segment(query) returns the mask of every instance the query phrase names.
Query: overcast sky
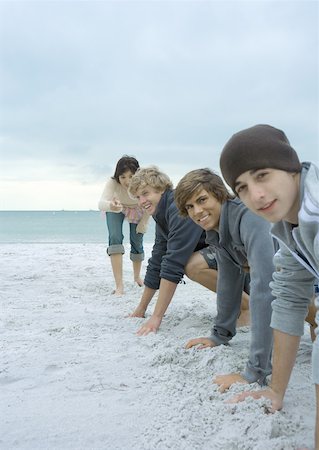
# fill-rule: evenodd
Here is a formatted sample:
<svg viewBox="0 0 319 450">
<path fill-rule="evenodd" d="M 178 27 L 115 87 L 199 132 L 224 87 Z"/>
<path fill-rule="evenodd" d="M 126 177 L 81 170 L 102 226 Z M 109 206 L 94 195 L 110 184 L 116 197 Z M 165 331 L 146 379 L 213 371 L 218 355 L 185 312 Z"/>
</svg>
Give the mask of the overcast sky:
<svg viewBox="0 0 319 450">
<path fill-rule="evenodd" d="M 113 173 L 116 162 L 124 154 L 135 155 L 142 166 L 156 164 L 170 176 L 175 183 L 189 170 L 206 166 L 218 170 L 219 155 L 223 146 L 233 133 L 258 123 L 268 123 L 284 130 L 301 159 L 319 163 L 319 97 L 318 93 L 319 57 L 319 1 L 181 1 L 25 1 L 1 1 L 0 6 L 0 158 L 0 210 L 96 209 L 106 179 Z"/>
</svg>

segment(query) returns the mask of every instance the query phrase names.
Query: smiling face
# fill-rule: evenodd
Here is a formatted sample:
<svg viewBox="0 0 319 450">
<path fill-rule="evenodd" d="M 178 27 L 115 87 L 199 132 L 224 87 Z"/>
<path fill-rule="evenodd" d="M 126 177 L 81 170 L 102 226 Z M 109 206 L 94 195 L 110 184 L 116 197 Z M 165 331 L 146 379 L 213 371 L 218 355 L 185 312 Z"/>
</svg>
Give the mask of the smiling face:
<svg viewBox="0 0 319 450">
<path fill-rule="evenodd" d="M 126 171 L 120 175 L 119 176 L 119 182 L 123 188 L 128 189 L 131 179 L 132 178 L 134 174 L 129 170 L 127 171 Z"/>
<path fill-rule="evenodd" d="M 298 212 L 300 207 L 299 190 L 300 174 L 275 169 L 267 168 L 268 169 L 253 170 L 245 172 L 236 179 L 235 190 L 237 194 L 244 204 L 256 214 L 273 223 L 284 220 L 294 224 L 298 224 Z"/>
<path fill-rule="evenodd" d="M 135 196 L 138 201 L 139 206 L 141 206 L 149 215 L 153 215 L 156 211 L 158 205 L 161 199 L 163 192 L 155 189 L 152 187 L 148 185 L 145 186 L 140 188 L 136 191 L 136 192 Z"/>
<path fill-rule="evenodd" d="M 206 231 L 210 230 L 214 230 L 218 231 L 218 229 L 221 211 L 221 204 L 209 191 L 208 193 L 205 189 L 201 189 L 196 192 L 189 198 L 185 204 L 185 208 L 189 216 L 193 221 L 199 225 Z"/>
</svg>

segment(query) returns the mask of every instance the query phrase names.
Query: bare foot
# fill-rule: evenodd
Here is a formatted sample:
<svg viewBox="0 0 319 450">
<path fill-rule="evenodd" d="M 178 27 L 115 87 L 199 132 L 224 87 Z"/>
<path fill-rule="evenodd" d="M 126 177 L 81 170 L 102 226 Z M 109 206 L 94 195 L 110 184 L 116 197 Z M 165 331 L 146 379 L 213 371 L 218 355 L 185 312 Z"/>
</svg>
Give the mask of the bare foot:
<svg viewBox="0 0 319 450">
<path fill-rule="evenodd" d="M 315 327 L 311 325 L 310 326 L 310 333 L 312 342 L 314 342 L 316 338 L 315 329 L 317 327 Z"/>
<path fill-rule="evenodd" d="M 124 289 L 122 288 L 116 288 L 116 289 L 112 291 L 112 294 L 116 296 L 122 296 L 124 293 Z"/>
<path fill-rule="evenodd" d="M 139 277 L 134 280 L 140 288 L 141 287 L 145 284 L 144 283 L 143 280 Z"/>
<path fill-rule="evenodd" d="M 237 327 L 249 326 L 250 324 L 250 314 L 249 310 L 242 310 L 237 320 Z"/>
</svg>

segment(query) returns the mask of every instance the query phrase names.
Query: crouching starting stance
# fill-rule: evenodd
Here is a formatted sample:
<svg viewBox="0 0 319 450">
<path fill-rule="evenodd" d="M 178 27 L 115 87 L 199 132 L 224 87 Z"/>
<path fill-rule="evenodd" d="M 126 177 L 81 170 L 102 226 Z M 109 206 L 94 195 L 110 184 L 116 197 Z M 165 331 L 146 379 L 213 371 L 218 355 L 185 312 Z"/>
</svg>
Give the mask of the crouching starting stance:
<svg viewBox="0 0 319 450">
<path fill-rule="evenodd" d="M 178 284 L 185 274 L 191 279 L 216 292 L 217 268 L 215 257 L 205 242 L 205 233 L 201 227 L 188 218 L 184 218 L 180 216 L 174 200 L 173 186 L 169 177 L 154 166 L 137 170 L 131 180 L 129 190 L 130 194 L 137 199 L 139 205 L 156 221 L 156 234 L 151 256 L 149 260 L 144 281 L 144 290 L 140 302 L 130 317 L 144 317 L 147 307 L 158 289 L 158 296 L 153 313 L 138 331 L 138 335 L 146 335 L 159 329 L 164 315 L 172 299 Z M 243 308 L 247 308 L 247 296 L 243 296 Z M 238 315 L 240 308 L 241 296 L 240 294 Z"/>
<path fill-rule="evenodd" d="M 269 224 L 263 219 L 255 215 L 239 200 L 230 195 L 220 176 L 207 169 L 198 169 L 190 172 L 181 179 L 176 188 L 175 195 L 175 200 L 181 215 L 190 218 L 206 231 L 206 241 L 216 256 L 218 268 L 217 297 L 217 316 L 210 336 L 193 339 L 188 342 L 187 349 L 198 344 L 201 348 L 212 347 L 222 344 L 226 344 L 236 335 L 236 322 L 240 309 L 242 289 L 249 293 L 249 301 L 251 332 L 251 338 L 248 362 L 243 372 L 217 376 L 214 381 L 219 385 L 222 392 L 236 382 L 250 383 L 257 382 L 263 385 L 271 370 L 272 332 L 270 327 L 272 295 L 269 286 L 274 268 L 273 264 L 274 244 L 269 232 Z"/>
</svg>

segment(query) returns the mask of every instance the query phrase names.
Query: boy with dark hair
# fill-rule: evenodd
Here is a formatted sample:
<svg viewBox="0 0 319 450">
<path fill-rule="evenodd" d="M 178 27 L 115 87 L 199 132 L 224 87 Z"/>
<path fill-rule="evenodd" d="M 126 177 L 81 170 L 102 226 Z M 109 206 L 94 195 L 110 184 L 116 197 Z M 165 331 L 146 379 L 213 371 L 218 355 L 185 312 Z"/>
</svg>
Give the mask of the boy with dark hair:
<svg viewBox="0 0 319 450">
<path fill-rule="evenodd" d="M 187 343 L 186 348 L 198 345 L 202 348 L 213 347 L 222 344 L 227 344 L 236 334 L 236 320 L 239 312 L 241 295 L 243 289 L 250 294 L 249 303 L 251 322 L 251 338 L 248 362 L 243 372 L 217 376 L 214 381 L 219 385 L 222 392 L 236 382 L 248 383 L 257 382 L 261 385 L 265 384 L 266 378 L 271 372 L 271 364 L 272 334 L 270 326 L 272 296 L 269 288 L 269 284 L 274 269 L 273 262 L 274 249 L 272 239 L 269 233 L 269 225 L 266 221 L 251 213 L 245 205 L 229 193 L 220 176 L 207 169 L 198 169 L 190 172 L 183 177 L 178 184 L 175 191 L 175 201 L 181 215 L 190 218 L 206 231 L 206 241 L 216 256 L 218 268 L 217 295 L 217 315 L 210 337 L 204 337 L 193 339 Z"/>
<path fill-rule="evenodd" d="M 234 134 L 226 144 L 221 154 L 220 165 L 224 179 L 243 202 L 257 215 L 272 223 L 271 234 L 278 241 L 280 248 L 275 257 L 276 272 L 270 285 L 275 299 L 272 305 L 272 313 L 271 326 L 274 331 L 274 346 L 273 369 L 271 385 L 268 389 L 252 393 L 246 393 L 236 396 L 233 401 L 240 401 L 250 395 L 256 398 L 265 397 L 271 399 L 273 411 L 282 408 L 284 396 L 295 360 L 301 336 L 304 331 L 304 320 L 308 313 L 309 306 L 315 293 L 314 287 L 319 277 L 319 204 L 318 200 L 319 170 L 314 164 L 307 162 L 301 164 L 296 152 L 291 146 L 285 134 L 280 130 L 268 125 L 257 125 Z M 317 407 L 315 449 L 319 450 L 319 339 L 317 326 L 312 355 L 313 379 L 316 389 Z M 318 325 L 319 319 L 319 300 L 317 291 L 315 300 L 316 308 L 316 321 Z M 307 319 L 315 326 L 311 316 Z M 315 308 L 310 307 L 314 314 Z"/>
</svg>

